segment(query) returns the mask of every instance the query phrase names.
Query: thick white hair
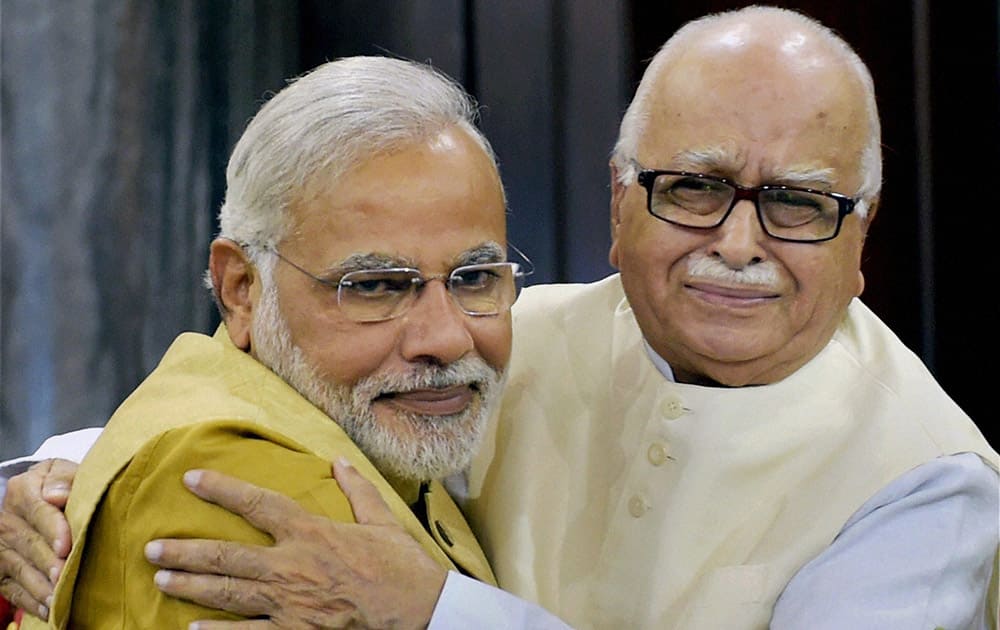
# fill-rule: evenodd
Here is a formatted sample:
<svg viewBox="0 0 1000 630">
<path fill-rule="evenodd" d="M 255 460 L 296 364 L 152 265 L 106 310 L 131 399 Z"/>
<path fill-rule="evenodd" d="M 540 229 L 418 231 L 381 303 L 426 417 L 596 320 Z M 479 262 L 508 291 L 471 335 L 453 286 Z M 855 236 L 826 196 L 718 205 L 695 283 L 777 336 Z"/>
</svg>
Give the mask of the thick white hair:
<svg viewBox="0 0 1000 630">
<path fill-rule="evenodd" d="M 431 137 L 454 125 L 469 133 L 496 165 L 495 155 L 485 136 L 476 128 L 477 105 L 457 83 L 426 64 L 386 57 L 356 56 L 328 62 L 294 80 L 269 100 L 251 120 L 232 152 L 226 172 L 226 198 L 219 212 L 220 236 L 248 246 L 247 251 L 267 282 L 273 265 L 260 251 L 275 247 L 286 235 L 289 222 L 288 207 L 311 178 L 320 172 L 334 181 L 374 156 Z"/>
<path fill-rule="evenodd" d="M 753 5 L 738 10 L 712 14 L 687 23 L 664 44 L 651 61 L 621 123 L 619 136 L 612 154 L 612 161 L 616 168 L 620 184 L 631 184 L 637 175 L 632 161 L 636 157 L 640 138 L 649 119 L 649 109 L 653 83 L 672 56 L 694 37 L 727 21 L 754 16 L 771 16 L 786 19 L 804 30 L 817 34 L 839 52 L 854 71 L 864 90 L 866 111 L 868 120 L 869 140 L 862 154 L 860 167 L 863 181 L 855 196 L 861 199 L 855 211 L 864 219 L 869 209 L 880 193 L 882 182 L 881 132 L 872 77 L 867 67 L 851 46 L 832 30 L 816 20 L 795 11 L 774 7 Z"/>
</svg>

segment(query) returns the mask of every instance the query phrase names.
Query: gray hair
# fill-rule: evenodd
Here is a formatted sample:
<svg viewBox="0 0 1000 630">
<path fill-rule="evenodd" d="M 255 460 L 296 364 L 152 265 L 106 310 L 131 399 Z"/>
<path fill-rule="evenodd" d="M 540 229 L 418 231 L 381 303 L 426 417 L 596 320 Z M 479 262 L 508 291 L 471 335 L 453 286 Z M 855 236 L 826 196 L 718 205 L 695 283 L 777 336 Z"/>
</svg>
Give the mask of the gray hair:
<svg viewBox="0 0 1000 630">
<path fill-rule="evenodd" d="M 816 20 L 793 10 L 754 5 L 737 10 L 709 15 L 685 24 L 664 44 L 651 61 L 631 103 L 623 117 L 618 138 L 612 154 L 612 162 L 617 169 L 619 182 L 623 184 L 631 184 L 637 175 L 632 160 L 636 158 L 640 136 L 649 118 L 649 106 L 654 81 L 671 57 L 691 38 L 735 17 L 762 15 L 789 19 L 807 31 L 817 34 L 841 54 L 861 82 L 865 95 L 865 105 L 868 121 L 869 140 L 862 153 L 860 166 L 863 182 L 856 195 L 860 200 L 855 211 L 864 219 L 871 205 L 880 193 L 882 180 L 881 131 L 872 77 L 866 65 L 852 48 L 835 32 Z"/>
<path fill-rule="evenodd" d="M 272 256 L 261 256 L 261 250 L 273 248 L 286 236 L 289 225 L 288 207 L 311 178 L 320 172 L 334 180 L 378 154 L 431 137 L 454 125 L 469 133 L 496 165 L 495 155 L 487 140 L 476 127 L 477 107 L 473 100 L 456 82 L 427 65 L 405 60 L 373 56 L 356 56 L 328 62 L 294 80 L 268 101 L 252 119 L 232 152 L 226 173 L 226 198 L 219 212 L 220 236 L 247 246 L 247 252 L 267 282 L 273 268 Z"/>
</svg>

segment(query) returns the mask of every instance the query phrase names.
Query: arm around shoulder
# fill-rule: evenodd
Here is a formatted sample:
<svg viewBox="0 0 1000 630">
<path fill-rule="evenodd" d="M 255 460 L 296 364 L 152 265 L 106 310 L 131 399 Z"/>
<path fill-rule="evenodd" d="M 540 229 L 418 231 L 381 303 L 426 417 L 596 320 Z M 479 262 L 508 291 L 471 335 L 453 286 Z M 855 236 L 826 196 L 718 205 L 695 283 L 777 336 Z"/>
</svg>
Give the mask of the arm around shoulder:
<svg viewBox="0 0 1000 630">
<path fill-rule="evenodd" d="M 181 479 L 186 471 L 196 468 L 210 468 L 290 496 L 310 512 L 338 520 L 353 521 L 348 502 L 332 478 L 328 462 L 271 433 L 235 423 L 205 423 L 168 431 L 146 444 L 112 482 L 91 523 L 74 592 L 71 624 L 97 628 L 176 627 L 197 619 L 234 619 L 238 617 L 165 596 L 153 584 L 156 568 L 145 560 L 143 550 L 148 541 L 160 538 L 218 538 L 259 545 L 270 545 L 274 541 L 239 517 L 188 492 Z"/>
</svg>

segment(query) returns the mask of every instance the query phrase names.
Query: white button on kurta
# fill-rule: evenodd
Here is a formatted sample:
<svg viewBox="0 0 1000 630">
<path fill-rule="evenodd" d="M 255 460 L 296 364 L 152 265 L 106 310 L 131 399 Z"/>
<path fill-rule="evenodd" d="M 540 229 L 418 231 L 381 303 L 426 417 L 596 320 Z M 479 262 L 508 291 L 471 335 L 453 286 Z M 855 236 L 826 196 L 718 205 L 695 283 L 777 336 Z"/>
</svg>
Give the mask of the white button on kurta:
<svg viewBox="0 0 1000 630">
<path fill-rule="evenodd" d="M 654 466 L 660 466 L 664 464 L 667 459 L 669 459 L 669 453 L 667 445 L 661 442 L 653 442 L 647 450 L 647 460 Z"/>
<path fill-rule="evenodd" d="M 643 496 L 638 494 L 633 496 L 629 499 L 628 506 L 629 512 L 633 517 L 638 518 L 644 515 L 648 510 L 650 506 L 649 501 Z"/>
<path fill-rule="evenodd" d="M 684 405 L 682 403 L 679 399 L 671 397 L 663 400 L 660 405 L 660 410 L 663 417 L 669 420 L 674 420 L 679 418 L 684 415 L 685 411 Z"/>
</svg>

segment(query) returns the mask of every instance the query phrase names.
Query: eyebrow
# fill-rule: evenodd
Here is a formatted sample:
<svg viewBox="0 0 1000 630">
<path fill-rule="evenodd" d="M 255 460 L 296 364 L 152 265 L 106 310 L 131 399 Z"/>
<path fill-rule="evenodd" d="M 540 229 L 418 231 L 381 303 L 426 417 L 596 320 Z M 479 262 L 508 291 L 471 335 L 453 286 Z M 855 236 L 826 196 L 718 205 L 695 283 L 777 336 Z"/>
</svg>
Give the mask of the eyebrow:
<svg viewBox="0 0 1000 630">
<path fill-rule="evenodd" d="M 673 162 L 679 165 L 679 170 L 698 172 L 703 172 L 707 174 L 735 173 L 741 171 L 746 161 L 744 157 L 722 147 L 708 147 L 706 148 L 683 150 L 676 153 L 673 157 Z"/>
<path fill-rule="evenodd" d="M 324 276 L 331 278 L 338 278 L 348 273 L 357 271 L 387 269 L 405 267 L 414 267 L 414 262 L 408 258 L 373 252 L 367 253 L 355 253 L 336 263 L 323 272 Z"/>
<path fill-rule="evenodd" d="M 769 169 L 767 180 L 771 183 L 827 190 L 833 189 L 834 183 L 834 169 L 829 167 L 823 168 L 805 168 Z"/>
<path fill-rule="evenodd" d="M 727 175 L 741 171 L 746 160 L 722 147 L 711 147 L 707 148 L 679 151 L 673 159 L 681 165 L 681 170 L 689 170 L 711 174 L 721 173 Z M 833 188 L 835 169 L 828 167 L 803 167 L 783 168 L 769 167 L 763 168 L 764 174 L 763 181 L 770 184 L 785 185 L 829 190 Z"/>
<path fill-rule="evenodd" d="M 348 273 L 356 271 L 398 268 L 418 268 L 416 262 L 411 258 L 374 252 L 353 254 L 334 264 L 320 274 L 327 278 L 339 278 Z M 488 241 L 462 252 L 453 259 L 454 267 L 503 261 L 505 257 L 504 250 L 499 244 L 493 241 Z"/>
<path fill-rule="evenodd" d="M 488 241 L 459 254 L 454 260 L 456 267 L 468 265 L 501 262 L 505 259 L 504 249 L 497 243 L 493 241 Z"/>
</svg>

